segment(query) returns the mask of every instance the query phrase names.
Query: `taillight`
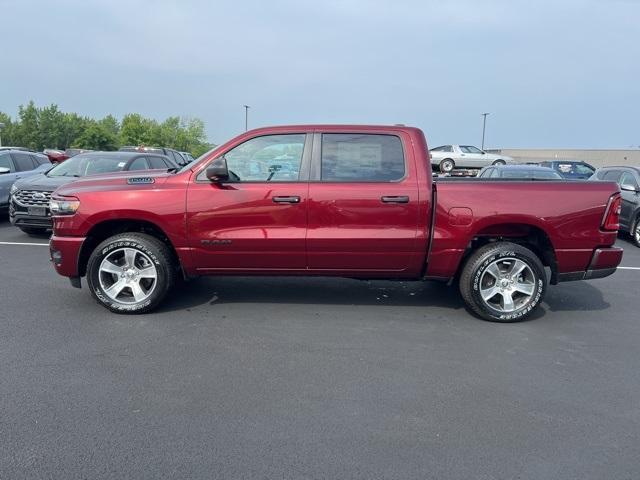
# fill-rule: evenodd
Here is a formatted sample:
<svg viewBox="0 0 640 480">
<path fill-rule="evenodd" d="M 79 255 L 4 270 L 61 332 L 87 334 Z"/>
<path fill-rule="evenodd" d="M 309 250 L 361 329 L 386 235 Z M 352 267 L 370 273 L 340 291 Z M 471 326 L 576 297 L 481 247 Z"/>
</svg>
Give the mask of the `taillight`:
<svg viewBox="0 0 640 480">
<path fill-rule="evenodd" d="M 613 231 L 617 231 L 619 228 L 619 221 L 621 209 L 621 198 L 619 192 L 610 197 L 603 219 L 602 226 L 602 230 Z"/>
</svg>

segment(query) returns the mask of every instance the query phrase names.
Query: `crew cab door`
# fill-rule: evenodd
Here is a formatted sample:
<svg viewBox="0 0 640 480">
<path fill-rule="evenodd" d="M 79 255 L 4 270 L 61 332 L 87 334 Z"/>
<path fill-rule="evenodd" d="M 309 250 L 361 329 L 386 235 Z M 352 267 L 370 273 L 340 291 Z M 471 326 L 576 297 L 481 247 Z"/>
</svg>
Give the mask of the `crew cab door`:
<svg viewBox="0 0 640 480">
<path fill-rule="evenodd" d="M 192 178 L 187 195 L 187 231 L 196 270 L 206 273 L 247 272 L 273 273 L 304 270 L 306 266 L 305 246 L 308 200 L 308 176 L 311 144 L 307 140 L 308 134 L 300 132 L 258 136 L 242 140 L 223 153 L 230 173 L 229 182 L 213 183 L 206 178 L 206 169 L 201 170 Z"/>
<path fill-rule="evenodd" d="M 375 276 L 406 276 L 417 266 L 415 258 L 419 215 L 418 184 L 413 153 L 408 140 L 402 132 L 398 134 L 345 132 L 319 132 L 314 135 L 313 157 L 309 195 L 307 246 L 308 267 L 311 271 L 336 275 L 342 274 Z M 428 159 L 424 159 L 424 168 L 428 168 Z"/>
</svg>

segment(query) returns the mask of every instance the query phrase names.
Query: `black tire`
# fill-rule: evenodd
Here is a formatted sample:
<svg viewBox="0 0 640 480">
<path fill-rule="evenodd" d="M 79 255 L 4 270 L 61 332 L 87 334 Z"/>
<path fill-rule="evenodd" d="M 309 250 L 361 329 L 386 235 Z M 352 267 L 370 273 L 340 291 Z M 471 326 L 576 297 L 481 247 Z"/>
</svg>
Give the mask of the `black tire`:
<svg viewBox="0 0 640 480">
<path fill-rule="evenodd" d="M 141 233 L 124 233 L 110 237 L 98 245 L 91 254 L 87 266 L 87 282 L 90 290 L 97 302 L 115 313 L 124 314 L 137 314 L 149 312 L 160 304 L 174 284 L 175 280 L 175 268 L 171 253 L 166 244 L 153 236 Z M 101 282 L 100 266 L 105 258 L 111 254 L 124 248 L 131 249 L 141 253 L 151 261 L 156 271 L 155 284 L 148 297 L 138 302 L 124 302 L 113 299 L 106 293 Z M 132 294 L 134 290 L 129 290 Z"/>
<path fill-rule="evenodd" d="M 506 165 L 506 162 L 504 160 L 500 159 L 493 161 L 493 165 Z"/>
<path fill-rule="evenodd" d="M 640 215 L 635 221 L 633 227 L 631 231 L 631 235 L 633 242 L 636 246 L 636 247 L 640 247 Z"/>
<path fill-rule="evenodd" d="M 536 254 L 527 248 L 511 242 L 497 242 L 486 245 L 474 252 L 465 262 L 459 282 L 460 292 L 467 307 L 475 314 L 485 320 L 504 323 L 521 321 L 530 316 L 543 300 L 547 287 L 547 280 L 544 267 Z M 495 266 L 499 268 L 506 266 L 507 270 L 506 276 L 499 281 L 496 277 L 494 284 L 485 285 L 484 282 L 491 281 L 493 274 L 484 275 Z M 508 265 L 516 266 L 516 261 L 521 261 L 528 267 L 514 279 L 508 272 Z M 512 290 L 524 284 L 531 289 L 531 294 L 526 294 Z M 488 293 L 496 286 L 499 290 L 490 298 L 484 301 L 481 291 Z M 512 298 L 513 310 L 506 310 L 505 294 Z M 501 288 L 503 280 L 506 284 L 504 294 Z"/>
<path fill-rule="evenodd" d="M 40 236 L 46 234 L 48 229 L 44 228 L 30 227 L 18 227 L 21 231 L 29 235 L 36 235 Z"/>
<path fill-rule="evenodd" d="M 450 173 L 455 167 L 455 163 L 452 159 L 448 158 L 446 158 L 441 161 L 439 165 L 439 168 L 442 173 Z"/>
</svg>

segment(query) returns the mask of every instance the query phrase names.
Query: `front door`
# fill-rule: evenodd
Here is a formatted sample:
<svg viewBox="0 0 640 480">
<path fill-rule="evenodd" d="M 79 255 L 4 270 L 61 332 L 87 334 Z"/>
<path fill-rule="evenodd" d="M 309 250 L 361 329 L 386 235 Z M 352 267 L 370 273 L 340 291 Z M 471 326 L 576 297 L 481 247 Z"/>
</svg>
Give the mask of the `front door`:
<svg viewBox="0 0 640 480">
<path fill-rule="evenodd" d="M 196 269 L 203 273 L 240 273 L 244 272 L 279 273 L 301 271 L 306 268 L 305 239 L 307 224 L 308 194 L 308 162 L 310 158 L 310 145 L 304 132 L 253 137 L 224 153 L 230 175 L 229 182 L 222 184 L 211 183 L 206 177 L 204 169 L 191 182 L 187 196 L 187 229 Z"/>
<path fill-rule="evenodd" d="M 411 269 L 415 270 L 419 211 L 418 185 L 416 173 L 407 159 L 409 155 L 413 156 L 412 150 L 404 151 L 401 137 L 390 134 L 345 133 L 322 133 L 315 136 L 311 180 L 309 190 L 309 223 L 307 235 L 307 253 L 309 269 L 316 273 L 357 275 L 361 272 L 383 276 L 406 276 Z"/>
</svg>

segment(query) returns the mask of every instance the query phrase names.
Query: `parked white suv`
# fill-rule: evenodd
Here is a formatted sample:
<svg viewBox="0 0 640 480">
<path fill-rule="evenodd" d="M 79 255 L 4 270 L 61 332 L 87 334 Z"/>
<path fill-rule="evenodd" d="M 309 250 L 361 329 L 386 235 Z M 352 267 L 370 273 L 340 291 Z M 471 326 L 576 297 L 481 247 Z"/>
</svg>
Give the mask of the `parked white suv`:
<svg viewBox="0 0 640 480">
<path fill-rule="evenodd" d="M 498 155 L 485 152 L 474 146 L 466 145 L 445 145 L 434 148 L 430 150 L 431 164 L 439 168 L 441 172 L 446 173 L 450 172 L 455 168 L 481 168 L 490 165 L 502 165 L 515 162 L 513 158 L 505 155 Z"/>
</svg>

